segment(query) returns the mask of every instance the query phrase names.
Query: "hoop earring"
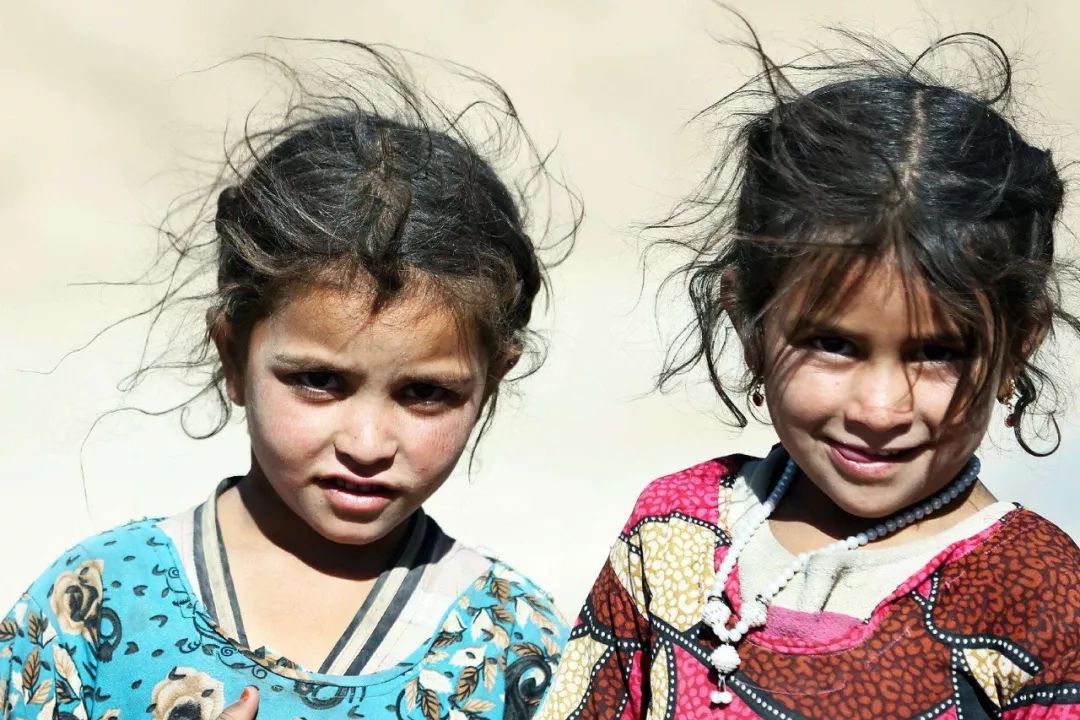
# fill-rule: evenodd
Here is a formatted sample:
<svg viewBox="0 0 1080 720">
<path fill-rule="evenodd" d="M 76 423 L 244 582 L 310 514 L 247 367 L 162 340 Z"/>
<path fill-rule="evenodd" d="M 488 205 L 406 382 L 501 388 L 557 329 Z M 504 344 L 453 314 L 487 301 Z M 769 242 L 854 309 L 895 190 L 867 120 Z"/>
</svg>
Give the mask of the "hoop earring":
<svg viewBox="0 0 1080 720">
<path fill-rule="evenodd" d="M 753 382 L 750 391 L 750 398 L 753 404 L 758 407 L 761 407 L 764 403 L 765 398 L 762 389 L 762 381 L 759 379 Z"/>
<path fill-rule="evenodd" d="M 1004 422 L 1005 426 L 1009 428 L 1013 428 L 1018 424 L 1020 414 L 1017 410 L 1014 396 L 1015 390 L 1015 385 L 1013 380 L 1010 378 L 1005 381 L 1003 390 L 997 399 L 1007 410 Z"/>
</svg>

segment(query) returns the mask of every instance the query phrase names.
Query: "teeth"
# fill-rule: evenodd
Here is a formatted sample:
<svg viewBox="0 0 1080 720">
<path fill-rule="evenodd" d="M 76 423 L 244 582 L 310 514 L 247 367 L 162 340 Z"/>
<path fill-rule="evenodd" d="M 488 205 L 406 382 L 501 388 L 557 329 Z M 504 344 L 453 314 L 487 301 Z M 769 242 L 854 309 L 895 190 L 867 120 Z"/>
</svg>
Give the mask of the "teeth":
<svg viewBox="0 0 1080 720">
<path fill-rule="evenodd" d="M 880 457 L 892 457 L 904 454 L 910 451 L 910 448 L 908 448 L 895 450 L 871 452 L 870 454 Z"/>
<path fill-rule="evenodd" d="M 340 489 L 352 492 L 363 492 L 371 489 L 371 486 L 365 484 L 351 483 L 334 477 L 331 482 L 336 487 Z"/>
</svg>

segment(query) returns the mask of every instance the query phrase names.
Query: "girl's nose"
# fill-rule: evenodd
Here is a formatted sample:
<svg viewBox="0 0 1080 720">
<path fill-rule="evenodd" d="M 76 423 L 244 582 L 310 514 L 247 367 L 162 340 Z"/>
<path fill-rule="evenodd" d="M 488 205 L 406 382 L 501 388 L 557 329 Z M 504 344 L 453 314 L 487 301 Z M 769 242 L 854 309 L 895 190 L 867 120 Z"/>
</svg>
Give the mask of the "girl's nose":
<svg viewBox="0 0 1080 720">
<path fill-rule="evenodd" d="M 384 464 L 395 456 L 398 446 L 393 429 L 393 421 L 390 409 L 377 402 L 369 402 L 358 399 L 351 406 L 343 409 L 343 419 L 335 444 L 337 450 L 359 465 L 368 466 Z"/>
<path fill-rule="evenodd" d="M 910 377 L 903 363 L 868 363 L 860 371 L 856 372 L 849 387 L 849 400 L 847 404 L 846 419 L 875 432 L 887 432 L 896 430 L 912 422 L 914 411 L 914 378 Z"/>
</svg>

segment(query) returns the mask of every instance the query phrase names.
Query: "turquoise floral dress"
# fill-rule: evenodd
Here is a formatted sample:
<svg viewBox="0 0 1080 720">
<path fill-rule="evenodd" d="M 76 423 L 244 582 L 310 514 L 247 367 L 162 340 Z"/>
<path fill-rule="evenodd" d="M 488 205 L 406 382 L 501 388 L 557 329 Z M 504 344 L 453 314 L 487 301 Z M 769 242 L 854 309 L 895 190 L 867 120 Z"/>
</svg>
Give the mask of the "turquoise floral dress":
<svg viewBox="0 0 1080 720">
<path fill-rule="evenodd" d="M 431 720 L 525 719 L 532 715 L 546 691 L 567 632 L 549 598 L 527 579 L 495 559 L 446 609 L 436 632 L 407 658 L 374 673 L 337 675 L 308 671 L 263 649 L 251 650 L 225 632 L 201 601 L 170 537 L 151 519 L 112 529 L 77 546 L 57 560 L 19 600 L 0 625 L 0 718 L 29 720 L 212 720 L 250 684 L 261 692 L 260 720 L 295 718 L 411 718 Z"/>
</svg>

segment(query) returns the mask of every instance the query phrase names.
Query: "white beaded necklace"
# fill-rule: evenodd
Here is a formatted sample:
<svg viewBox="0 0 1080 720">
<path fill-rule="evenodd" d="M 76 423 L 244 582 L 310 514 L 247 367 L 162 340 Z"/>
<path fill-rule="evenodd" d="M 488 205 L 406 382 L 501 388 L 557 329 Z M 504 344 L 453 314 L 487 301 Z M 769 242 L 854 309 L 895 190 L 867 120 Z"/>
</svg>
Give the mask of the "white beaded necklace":
<svg viewBox="0 0 1080 720">
<path fill-rule="evenodd" d="M 712 692 L 710 698 L 714 704 L 727 705 L 734 699 L 727 687 L 727 683 L 741 662 L 736 645 L 751 629 L 765 625 L 770 603 L 808 562 L 812 557 L 828 553 L 853 550 L 892 533 L 940 509 L 955 500 L 976 481 L 980 467 L 980 461 L 973 456 L 962 473 L 938 494 L 914 508 L 902 512 L 864 532 L 853 535 L 816 550 L 799 554 L 768 589 L 742 605 L 741 612 L 735 623 L 729 627 L 732 612 L 722 599 L 729 578 L 741 553 L 760 527 L 765 523 L 790 485 L 798 469 L 793 459 L 789 459 L 781 476 L 763 504 L 754 509 L 742 525 L 746 530 L 735 536 L 716 573 L 713 585 L 702 613 L 703 620 L 722 643 L 712 653 L 709 660 L 719 673 L 718 689 Z"/>
</svg>

